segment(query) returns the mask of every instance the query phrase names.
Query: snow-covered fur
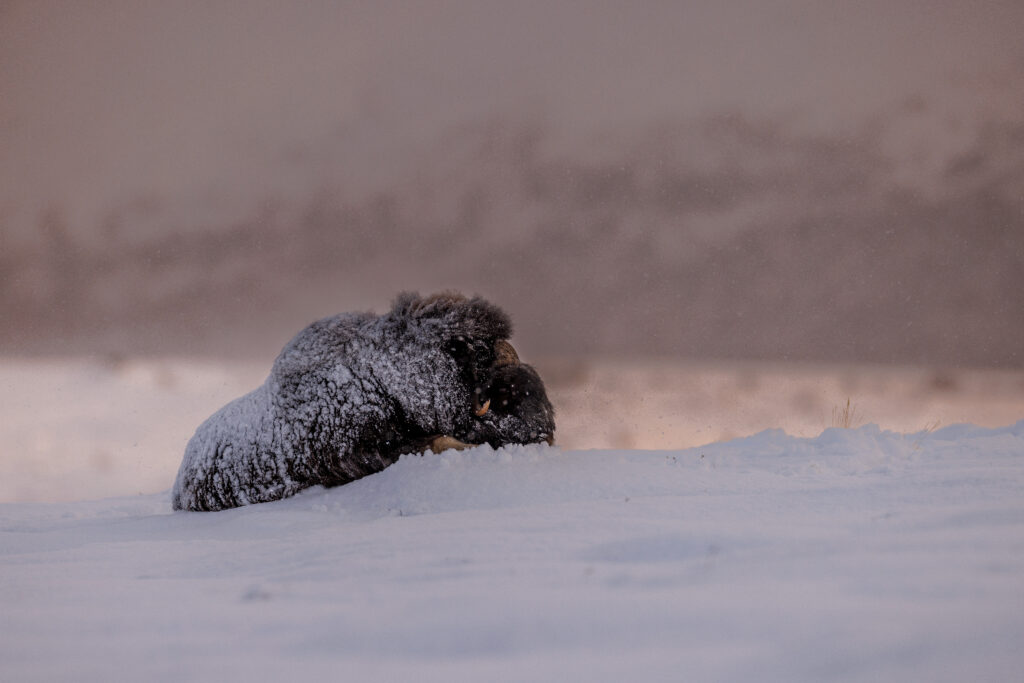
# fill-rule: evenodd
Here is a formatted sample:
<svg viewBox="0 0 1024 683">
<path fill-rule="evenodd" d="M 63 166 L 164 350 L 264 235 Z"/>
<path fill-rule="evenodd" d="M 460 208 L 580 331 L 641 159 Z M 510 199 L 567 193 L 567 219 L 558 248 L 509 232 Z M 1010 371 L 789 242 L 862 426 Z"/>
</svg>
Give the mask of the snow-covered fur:
<svg viewBox="0 0 1024 683">
<path fill-rule="evenodd" d="M 188 444 L 173 490 L 173 508 L 187 510 L 214 510 L 281 499 L 313 485 L 336 486 L 384 469 L 404 453 L 425 452 L 439 435 L 467 443 L 488 443 L 496 447 L 510 443 L 552 442 L 555 415 L 537 372 L 526 364 L 500 364 L 495 345 L 511 335 L 511 321 L 501 309 L 482 299 L 447 293 L 424 298 L 410 292 L 399 296 L 388 314 L 347 313 L 320 320 L 304 329 L 284 347 L 264 385 L 224 406 L 201 425 Z M 481 416 L 473 408 L 489 398 L 491 409 Z"/>
</svg>

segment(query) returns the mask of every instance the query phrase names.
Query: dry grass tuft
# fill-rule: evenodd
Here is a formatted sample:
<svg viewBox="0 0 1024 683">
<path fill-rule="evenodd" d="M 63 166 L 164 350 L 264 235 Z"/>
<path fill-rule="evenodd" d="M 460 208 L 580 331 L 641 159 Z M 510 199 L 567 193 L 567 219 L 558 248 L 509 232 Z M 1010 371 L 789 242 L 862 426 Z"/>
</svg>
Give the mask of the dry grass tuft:
<svg viewBox="0 0 1024 683">
<path fill-rule="evenodd" d="M 940 425 L 940 419 L 928 422 L 918 435 L 912 446 L 913 450 L 920 450 L 921 448 L 924 437 L 935 431 Z"/>
<path fill-rule="evenodd" d="M 859 424 L 862 416 L 858 414 L 856 405 L 851 403 L 850 398 L 847 398 L 845 406 L 834 406 L 832 412 L 832 427 L 842 428 L 847 429 L 855 427 Z"/>
</svg>

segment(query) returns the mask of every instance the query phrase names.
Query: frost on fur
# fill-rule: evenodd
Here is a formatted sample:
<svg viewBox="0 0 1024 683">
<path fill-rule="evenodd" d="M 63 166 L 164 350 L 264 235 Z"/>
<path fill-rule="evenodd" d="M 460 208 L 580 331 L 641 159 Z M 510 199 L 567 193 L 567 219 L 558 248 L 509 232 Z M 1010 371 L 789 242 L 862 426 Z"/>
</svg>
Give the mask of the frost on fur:
<svg viewBox="0 0 1024 683">
<path fill-rule="evenodd" d="M 345 313 L 312 323 L 285 346 L 263 385 L 221 408 L 198 428 L 188 445 L 173 488 L 173 507 L 185 510 L 215 510 L 281 499 L 313 485 L 336 486 L 384 469 L 405 453 L 419 453 L 438 443 L 488 443 L 496 447 L 511 443 L 553 442 L 554 412 L 536 370 L 519 362 L 507 341 L 511 334 L 511 322 L 501 309 L 482 299 L 448 293 L 424 297 L 406 292 L 397 298 L 390 312 L 379 316 L 368 313 Z"/>
</svg>

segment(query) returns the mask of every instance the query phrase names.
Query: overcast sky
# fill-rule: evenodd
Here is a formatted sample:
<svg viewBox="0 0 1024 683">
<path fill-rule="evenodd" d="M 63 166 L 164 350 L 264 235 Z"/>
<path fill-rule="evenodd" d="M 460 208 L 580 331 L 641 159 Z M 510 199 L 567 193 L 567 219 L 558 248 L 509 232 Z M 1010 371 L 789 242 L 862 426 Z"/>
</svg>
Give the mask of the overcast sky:
<svg viewBox="0 0 1024 683">
<path fill-rule="evenodd" d="M 554 142 L 584 153 L 600 154 L 594 135 L 712 111 L 744 111 L 759 117 L 777 117 L 832 134 L 863 127 L 873 117 L 924 97 L 936 113 L 930 129 L 907 132 L 923 138 L 917 153 L 956 145 L 955 117 L 1021 108 L 1024 61 L 1024 3 L 892 0 L 834 4 L 796 0 L 735 2 L 376 2 L 148 1 L 64 2 L 17 0 L 0 4 L 0 223 L 5 239 L 28 239 L 42 211 L 58 205 L 74 229 L 86 232 L 111 204 L 147 197 L 202 205 L 204 212 L 230 212 L 267 192 L 286 193 L 309 184 L 317 169 L 316 151 L 325 141 L 344 135 L 354 163 L 339 171 L 350 186 L 385 184 L 401 169 L 406 153 L 455 124 L 488 116 L 540 118 L 557 133 Z"/>
<path fill-rule="evenodd" d="M 273 351 L 307 320 L 342 310 L 384 306 L 400 289 L 456 288 L 491 296 L 514 313 L 522 339 L 535 348 L 677 355 L 1019 365 L 1024 241 L 1019 189 L 1024 176 L 1024 3 L 917 0 L 695 2 L 453 1 L 439 2 L 206 0 L 0 1 L 0 319 L 0 348 L 195 352 L 259 341 L 261 353 Z"/>
</svg>

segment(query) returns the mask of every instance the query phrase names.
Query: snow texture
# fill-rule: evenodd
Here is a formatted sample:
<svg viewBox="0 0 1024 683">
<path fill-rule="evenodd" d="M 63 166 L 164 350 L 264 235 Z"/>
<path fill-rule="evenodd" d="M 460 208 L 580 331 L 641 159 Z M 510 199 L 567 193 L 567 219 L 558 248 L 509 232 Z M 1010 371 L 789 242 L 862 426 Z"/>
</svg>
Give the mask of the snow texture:
<svg viewBox="0 0 1024 683">
<path fill-rule="evenodd" d="M 173 490 L 173 508 L 189 510 L 215 510 L 282 499 L 314 485 L 337 486 L 382 470 L 404 454 L 424 452 L 436 436 L 450 436 L 466 443 L 500 445 L 552 441 L 555 415 L 538 374 L 528 364 L 496 366 L 496 344 L 511 336 L 511 323 L 503 310 L 481 299 L 445 294 L 424 298 L 408 293 L 399 296 L 388 314 L 347 313 L 320 320 L 301 331 L 280 353 L 265 384 L 225 406 L 203 423 L 189 442 Z M 479 417 L 472 408 L 481 395 L 492 399 L 493 409 Z"/>
<path fill-rule="evenodd" d="M 401 457 L 393 466 L 342 487 L 309 489 L 289 499 L 212 514 L 170 513 L 168 493 L 65 504 L 0 504 L 0 681 L 218 680 L 617 681 L 1019 681 L 1024 653 L 1024 421 L 994 430 L 962 424 L 912 435 L 884 431 L 872 425 L 799 439 L 777 430 L 693 449 L 562 451 L 542 444 Z"/>
</svg>

